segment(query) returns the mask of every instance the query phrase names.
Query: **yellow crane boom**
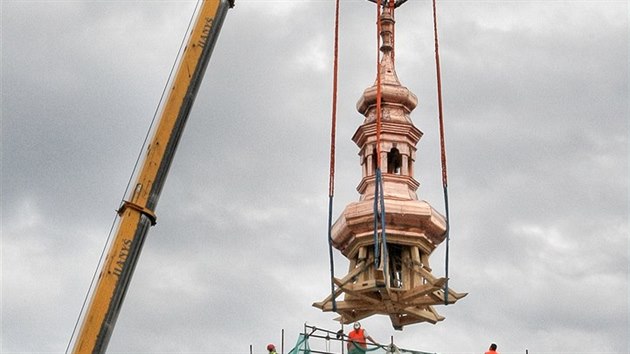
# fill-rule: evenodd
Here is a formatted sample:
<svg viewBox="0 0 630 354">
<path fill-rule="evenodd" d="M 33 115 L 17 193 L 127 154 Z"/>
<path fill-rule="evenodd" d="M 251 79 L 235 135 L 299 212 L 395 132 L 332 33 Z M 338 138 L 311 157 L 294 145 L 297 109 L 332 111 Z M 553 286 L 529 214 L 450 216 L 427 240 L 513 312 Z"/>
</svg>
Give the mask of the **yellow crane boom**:
<svg viewBox="0 0 630 354">
<path fill-rule="evenodd" d="M 166 100 L 141 168 L 138 173 L 131 196 L 123 202 L 118 212 L 120 216 L 118 227 L 107 254 L 92 294 L 90 303 L 83 317 L 83 321 L 74 344 L 73 353 L 104 353 L 106 349 L 149 228 L 156 223 L 155 209 L 177 146 L 216 41 L 227 12 L 234 4 L 234 0 L 204 0 L 200 7 Z"/>
</svg>

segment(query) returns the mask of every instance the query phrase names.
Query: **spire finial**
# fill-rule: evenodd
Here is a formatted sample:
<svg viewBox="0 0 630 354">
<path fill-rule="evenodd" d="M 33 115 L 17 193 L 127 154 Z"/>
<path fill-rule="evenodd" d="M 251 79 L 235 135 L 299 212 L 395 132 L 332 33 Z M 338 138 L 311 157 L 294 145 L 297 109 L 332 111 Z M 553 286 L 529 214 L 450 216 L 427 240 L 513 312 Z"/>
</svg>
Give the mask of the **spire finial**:
<svg viewBox="0 0 630 354">
<path fill-rule="evenodd" d="M 385 56 L 391 55 L 394 50 L 394 26 L 395 22 L 393 16 L 391 8 L 386 6 L 380 16 L 381 28 L 380 32 L 382 43 L 380 49 Z"/>
<path fill-rule="evenodd" d="M 380 69 L 374 84 L 365 90 L 357 105 L 357 110 L 366 117 L 366 122 L 372 121 L 377 118 L 373 111 L 376 107 L 378 86 L 379 80 L 381 87 L 381 95 L 382 99 L 381 104 L 385 107 L 389 106 L 404 107 L 403 111 L 395 114 L 389 109 L 385 109 L 390 113 L 383 119 L 411 123 L 411 118 L 406 114 L 410 112 L 417 106 L 417 97 L 405 87 L 401 85 L 396 73 L 394 59 L 395 26 L 394 13 L 394 9 L 405 1 L 380 0 L 383 8 L 379 15 L 379 22 L 381 42 L 379 49 L 382 53 L 380 60 Z M 377 0 L 369 0 L 378 3 Z"/>
</svg>

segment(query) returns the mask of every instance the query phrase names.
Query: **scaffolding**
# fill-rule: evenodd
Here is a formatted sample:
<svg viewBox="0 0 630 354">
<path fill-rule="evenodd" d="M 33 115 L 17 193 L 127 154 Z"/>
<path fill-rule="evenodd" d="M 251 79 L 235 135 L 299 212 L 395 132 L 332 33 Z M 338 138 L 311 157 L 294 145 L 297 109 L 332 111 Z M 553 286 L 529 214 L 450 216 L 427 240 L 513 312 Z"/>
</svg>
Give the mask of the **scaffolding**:
<svg viewBox="0 0 630 354">
<path fill-rule="evenodd" d="M 345 354 L 347 345 L 347 335 L 343 333 L 343 329 L 336 331 L 332 331 L 305 324 L 304 331 L 300 333 L 295 345 L 287 354 Z M 367 343 L 367 347 L 366 354 L 436 354 L 438 353 L 406 349 L 398 347 L 394 342 L 392 337 L 389 344 L 377 345 L 371 343 Z"/>
</svg>

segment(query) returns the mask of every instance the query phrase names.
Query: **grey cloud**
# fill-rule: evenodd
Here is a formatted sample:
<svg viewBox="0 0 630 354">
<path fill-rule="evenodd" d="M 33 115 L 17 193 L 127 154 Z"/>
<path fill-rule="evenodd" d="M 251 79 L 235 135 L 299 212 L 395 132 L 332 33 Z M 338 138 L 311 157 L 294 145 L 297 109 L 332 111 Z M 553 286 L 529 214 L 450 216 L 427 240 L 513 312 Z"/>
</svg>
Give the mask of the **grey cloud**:
<svg viewBox="0 0 630 354">
<path fill-rule="evenodd" d="M 452 288 L 471 293 L 456 305 L 437 309 L 448 318 L 436 326 L 417 325 L 395 333 L 386 318 L 376 317 L 363 322 L 372 336 L 387 343 L 391 335 L 403 347 L 443 353 L 481 352 L 494 340 L 502 353 L 543 352 L 627 353 L 628 347 L 628 124 L 628 28 L 627 3 L 611 2 L 510 2 L 446 2 L 438 4 L 446 120 L 452 230 L 450 271 Z M 326 237 L 328 162 L 331 106 L 333 5 L 329 2 L 238 1 L 227 18 L 156 211 L 159 221 L 149 234 L 110 345 L 110 352 L 154 352 L 161 351 L 225 353 L 262 353 L 267 342 L 279 344 L 281 329 L 286 329 L 285 348 L 292 346 L 304 322 L 335 330 L 334 316 L 309 306 L 329 293 L 329 264 Z M 55 3 L 4 2 L 2 6 L 2 239 L 2 352 L 64 350 L 129 175 L 194 6 L 189 2 L 125 3 L 113 2 Z M 422 182 L 418 195 L 443 211 L 439 160 L 431 19 L 429 2 L 409 2 L 397 11 L 397 64 L 399 79 L 421 99 L 411 118 L 425 134 L 419 144 L 416 178 Z M 366 1 L 342 2 L 335 217 L 358 196 L 355 188 L 361 178 L 356 146 L 349 139 L 363 119 L 353 107 L 364 89 L 374 83 L 374 8 Z M 433 272 L 444 273 L 444 244 L 432 257 Z M 346 273 L 347 261 L 335 253 L 336 276 Z M 318 67 L 305 65 L 307 55 Z"/>
</svg>

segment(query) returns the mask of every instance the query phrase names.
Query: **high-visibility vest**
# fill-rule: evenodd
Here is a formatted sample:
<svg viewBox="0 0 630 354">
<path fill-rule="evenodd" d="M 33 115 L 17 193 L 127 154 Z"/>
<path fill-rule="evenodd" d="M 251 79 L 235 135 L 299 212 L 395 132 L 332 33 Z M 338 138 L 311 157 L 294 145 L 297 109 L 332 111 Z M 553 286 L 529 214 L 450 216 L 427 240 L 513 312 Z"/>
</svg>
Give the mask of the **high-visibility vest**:
<svg viewBox="0 0 630 354">
<path fill-rule="evenodd" d="M 351 331 L 348 335 L 349 339 L 350 342 L 355 342 L 358 345 L 364 348 L 367 348 L 366 339 L 364 333 L 364 331 L 361 327 L 360 329 Z M 349 343 L 351 347 L 353 345 L 350 343 Z"/>
</svg>

